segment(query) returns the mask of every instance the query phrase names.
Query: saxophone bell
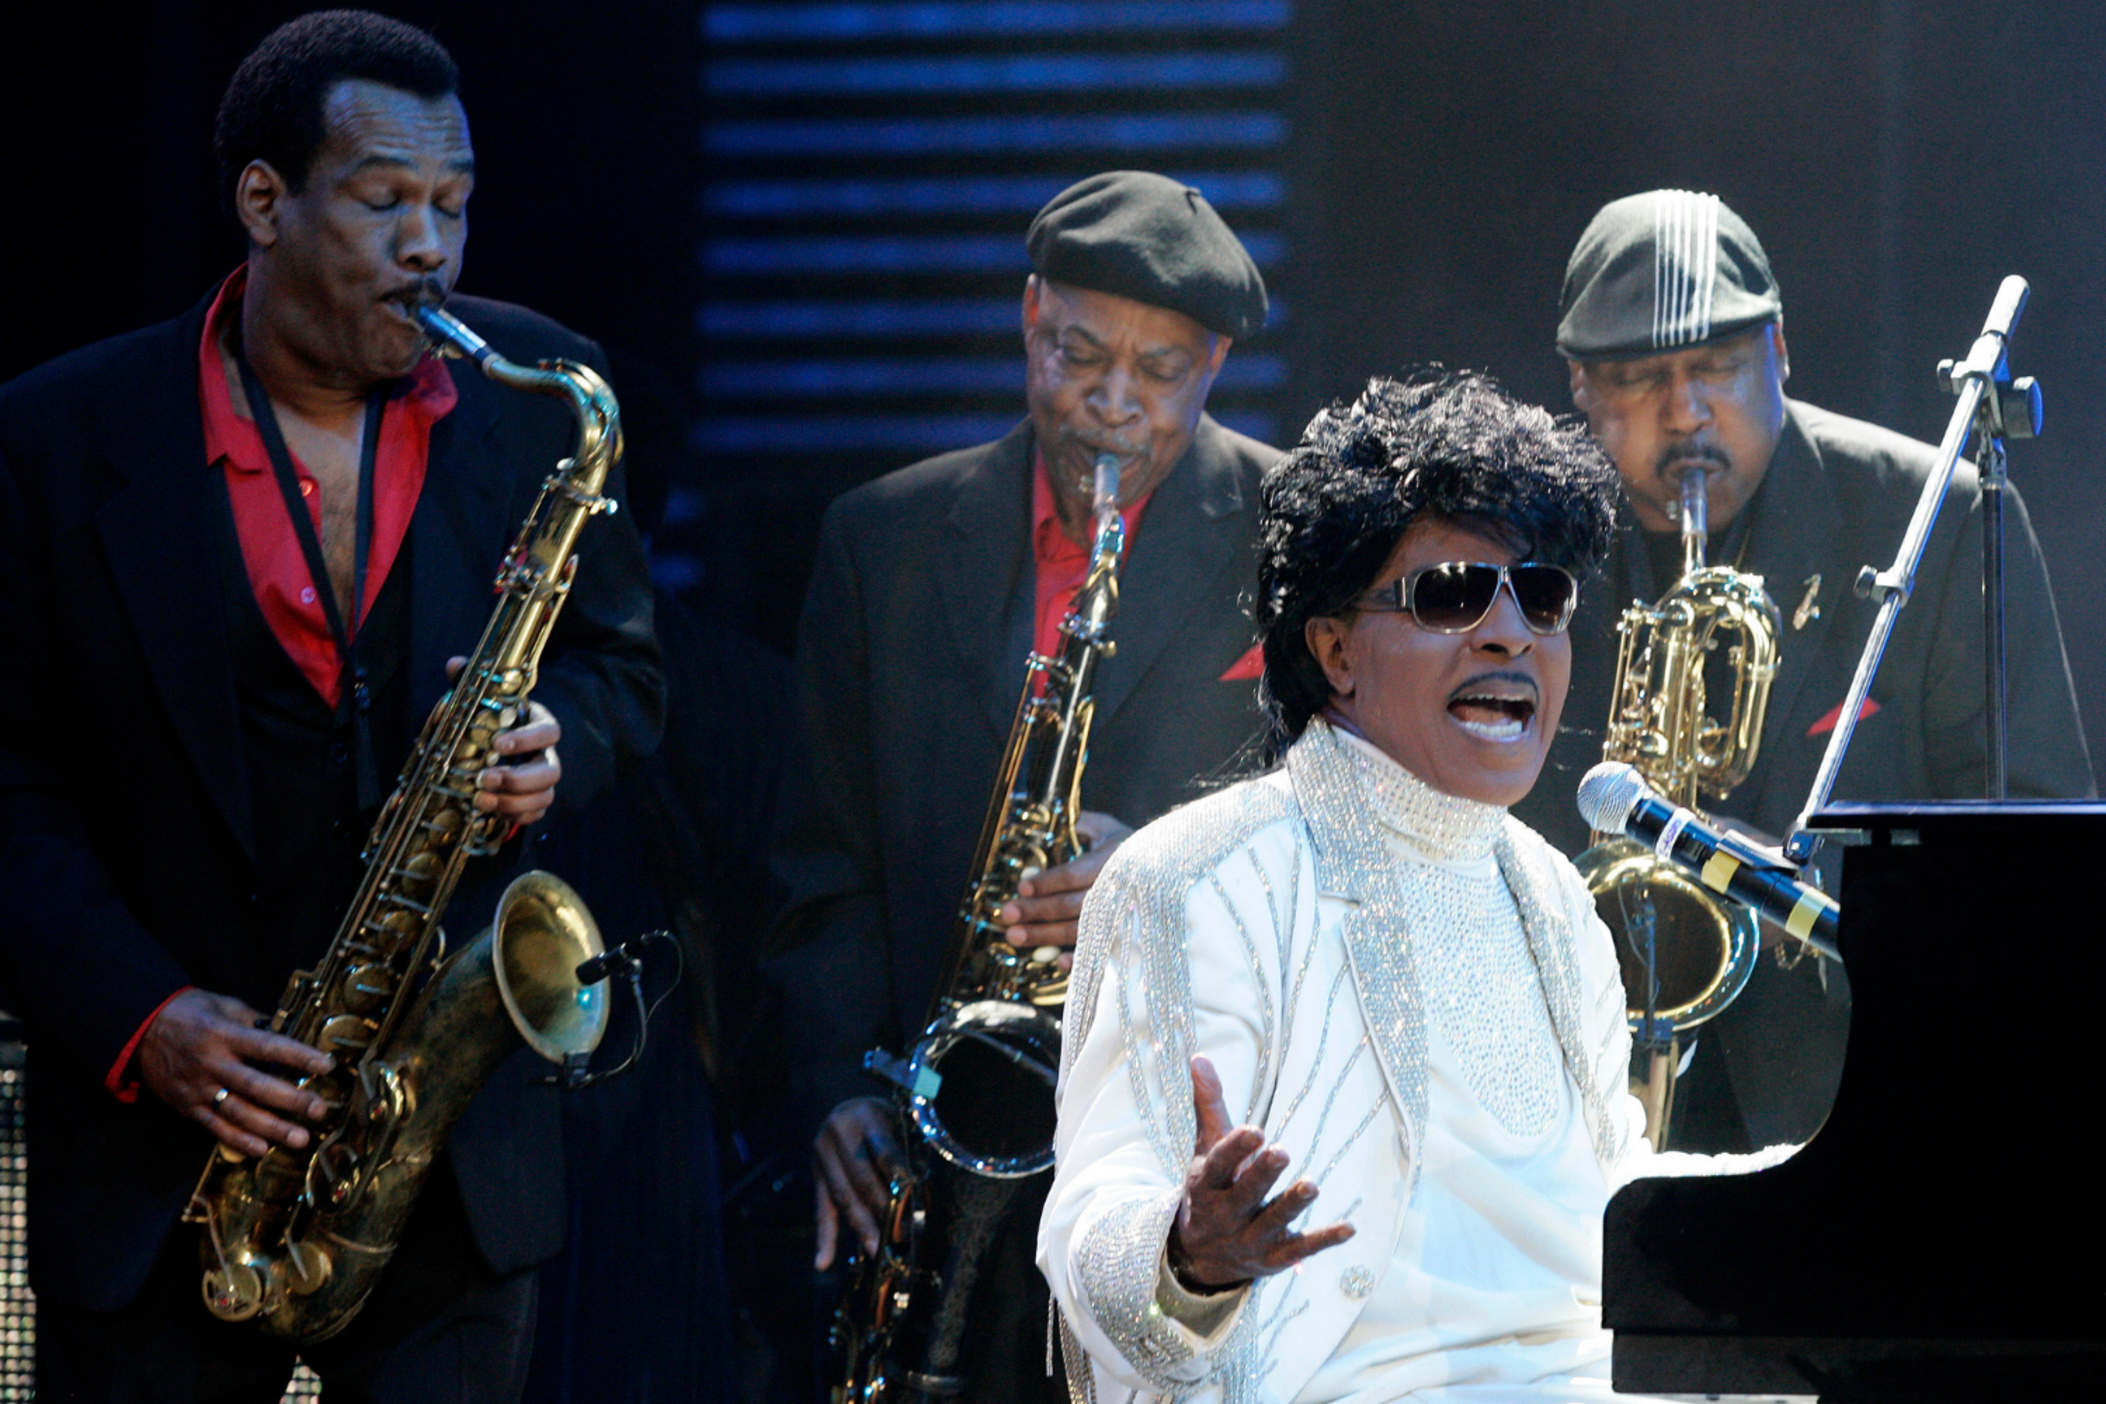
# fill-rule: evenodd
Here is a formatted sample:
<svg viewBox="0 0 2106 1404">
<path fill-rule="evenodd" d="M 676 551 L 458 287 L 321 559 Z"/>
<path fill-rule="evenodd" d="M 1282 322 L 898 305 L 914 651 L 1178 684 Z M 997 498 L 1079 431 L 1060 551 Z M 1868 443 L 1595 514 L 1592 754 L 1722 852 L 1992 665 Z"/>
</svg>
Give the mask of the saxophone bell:
<svg viewBox="0 0 2106 1404">
<path fill-rule="evenodd" d="M 959 1005 L 938 1018 L 903 1062 L 876 1051 L 865 1056 L 865 1068 L 890 1081 L 903 1096 L 907 1119 L 921 1140 L 953 1167 L 993 1179 L 1027 1178 L 1052 1167 L 1060 1041 L 1059 1022 L 1036 1007 L 992 998 Z"/>
<path fill-rule="evenodd" d="M 513 880 L 502 895 L 490 929 L 496 987 L 509 1022 L 534 1052 L 555 1065 L 596 1050 L 604 1035 L 610 1014 L 605 976 L 588 981 L 586 968 L 604 957 L 605 947 L 597 924 L 582 899 L 567 883 L 547 872 L 533 870 Z"/>
</svg>

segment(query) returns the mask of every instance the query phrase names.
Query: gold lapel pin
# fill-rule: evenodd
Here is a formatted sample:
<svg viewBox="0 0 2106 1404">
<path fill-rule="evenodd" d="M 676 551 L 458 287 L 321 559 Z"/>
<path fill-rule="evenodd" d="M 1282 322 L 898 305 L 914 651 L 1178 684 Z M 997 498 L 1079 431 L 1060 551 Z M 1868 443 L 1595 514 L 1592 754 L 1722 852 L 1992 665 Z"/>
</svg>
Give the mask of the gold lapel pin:
<svg viewBox="0 0 2106 1404">
<path fill-rule="evenodd" d="M 1817 573 L 1807 579 L 1805 594 L 1792 615 L 1792 626 L 1795 632 L 1802 630 L 1810 621 L 1819 619 L 1821 615 L 1817 600 L 1823 577 Z"/>
</svg>

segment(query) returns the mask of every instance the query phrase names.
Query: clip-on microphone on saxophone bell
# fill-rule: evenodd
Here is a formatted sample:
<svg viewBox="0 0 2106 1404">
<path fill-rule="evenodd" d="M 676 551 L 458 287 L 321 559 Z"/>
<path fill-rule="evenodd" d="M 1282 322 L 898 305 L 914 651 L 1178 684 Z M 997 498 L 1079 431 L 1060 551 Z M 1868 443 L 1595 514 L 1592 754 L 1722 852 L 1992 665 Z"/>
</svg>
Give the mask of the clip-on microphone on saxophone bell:
<svg viewBox="0 0 2106 1404">
<path fill-rule="evenodd" d="M 663 940 L 671 945 L 676 957 L 675 984 L 680 977 L 680 948 L 677 940 L 669 931 L 657 930 L 607 949 L 577 965 L 574 973 L 581 990 L 618 976 L 628 990 L 637 1016 L 637 1029 L 633 1045 L 626 1057 L 611 1069 L 597 1073 L 590 1070 L 591 1052 L 572 1052 L 565 1057 L 558 1072 L 532 1079 L 533 1085 L 555 1085 L 565 1092 L 576 1092 L 622 1075 L 634 1068 L 646 1046 L 650 1020 L 665 996 L 646 1004 L 643 993 L 644 956 L 651 942 Z"/>
</svg>

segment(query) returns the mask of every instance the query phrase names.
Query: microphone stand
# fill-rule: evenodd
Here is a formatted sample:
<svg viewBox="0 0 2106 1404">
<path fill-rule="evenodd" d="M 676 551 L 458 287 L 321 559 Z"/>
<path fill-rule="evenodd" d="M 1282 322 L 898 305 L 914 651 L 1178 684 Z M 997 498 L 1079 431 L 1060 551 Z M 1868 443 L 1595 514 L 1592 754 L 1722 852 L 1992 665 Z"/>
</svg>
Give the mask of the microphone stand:
<svg viewBox="0 0 2106 1404">
<path fill-rule="evenodd" d="M 1983 502 L 1984 654 L 1987 703 L 1986 798 L 1999 801 L 2008 797 L 2007 668 L 2003 518 L 2004 492 L 2008 485 L 2006 439 L 2033 439 L 2042 428 L 2043 408 L 2040 387 L 2031 376 L 2011 380 L 2006 361 L 1995 384 L 1997 393 L 1983 396 L 1983 407 L 1977 414 L 1977 465 Z M 1952 362 L 1940 363 L 1940 383 L 1950 393 L 1957 393 Z"/>
<path fill-rule="evenodd" d="M 2041 425 L 2042 398 L 2033 378 L 2011 379 L 2007 345 L 2030 295 L 2027 281 L 2014 275 L 2004 278 L 1982 330 L 1963 362 L 1943 361 L 1937 369 L 1941 386 L 1958 398 L 1940 446 L 1937 468 L 1928 476 L 1893 564 L 1883 573 L 1863 566 L 1855 583 L 1858 595 L 1877 602 L 1878 612 L 1808 798 L 1784 847 L 1793 863 L 1806 864 L 1820 841 L 1807 827 L 1812 815 L 1827 804 L 1900 610 L 1906 604 L 1946 490 L 1971 434 L 1979 437 L 1977 457 L 1984 503 L 1985 682 L 1987 694 L 1987 790 L 1989 799 L 2005 799 L 2007 789 L 2002 494 L 2007 483 L 2004 440 L 2036 437 Z"/>
</svg>

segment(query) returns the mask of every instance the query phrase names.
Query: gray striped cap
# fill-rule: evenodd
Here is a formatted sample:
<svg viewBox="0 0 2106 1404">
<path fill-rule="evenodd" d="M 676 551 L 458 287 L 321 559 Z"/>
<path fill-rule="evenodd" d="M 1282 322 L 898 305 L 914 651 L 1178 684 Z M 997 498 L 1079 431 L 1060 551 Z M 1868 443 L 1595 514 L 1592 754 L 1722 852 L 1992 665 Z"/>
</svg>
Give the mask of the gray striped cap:
<svg viewBox="0 0 2106 1404">
<path fill-rule="evenodd" d="M 1583 233 L 1569 261 L 1562 292 L 1557 348 L 1570 359 L 1583 360 L 1647 356 L 1703 344 L 1778 318 L 1782 303 L 1767 257 L 1752 230 L 1714 194 L 1661 189 L 1614 201 L 1598 212 Z"/>
</svg>

